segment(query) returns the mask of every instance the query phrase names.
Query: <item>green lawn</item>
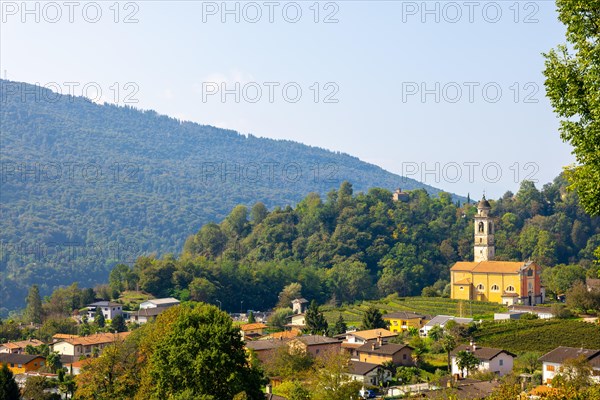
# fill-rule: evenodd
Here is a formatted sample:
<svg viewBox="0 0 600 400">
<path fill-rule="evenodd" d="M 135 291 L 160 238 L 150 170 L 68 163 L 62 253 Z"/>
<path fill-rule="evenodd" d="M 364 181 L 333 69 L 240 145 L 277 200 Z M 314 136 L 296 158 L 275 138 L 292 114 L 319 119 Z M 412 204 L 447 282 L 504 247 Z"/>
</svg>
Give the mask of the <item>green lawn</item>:
<svg viewBox="0 0 600 400">
<path fill-rule="evenodd" d="M 149 299 L 153 299 L 155 297 L 149 294 L 139 291 L 125 291 L 121 293 L 121 294 L 118 300 L 119 303 L 123 304 L 125 309 L 132 310 L 136 310 L 139 308 L 139 304 Z"/>
</svg>

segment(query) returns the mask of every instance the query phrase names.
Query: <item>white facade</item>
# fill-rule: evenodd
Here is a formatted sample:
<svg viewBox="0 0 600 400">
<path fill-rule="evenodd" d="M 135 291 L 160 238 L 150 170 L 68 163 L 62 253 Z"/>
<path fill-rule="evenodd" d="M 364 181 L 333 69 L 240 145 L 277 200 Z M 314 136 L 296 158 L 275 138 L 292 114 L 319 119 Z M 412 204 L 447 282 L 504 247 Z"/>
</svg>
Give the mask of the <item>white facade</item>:
<svg viewBox="0 0 600 400">
<path fill-rule="evenodd" d="M 105 319 L 112 320 L 115 316 L 123 314 L 122 305 L 115 303 L 107 301 L 102 301 L 94 303 L 87 306 L 88 310 L 88 320 L 93 321 L 97 309 L 100 309 Z"/>
<path fill-rule="evenodd" d="M 479 368 L 478 366 L 477 370 L 481 372 L 493 372 L 499 375 L 499 376 L 503 376 L 511 372 L 513 369 L 514 360 L 512 356 L 504 352 L 497 355 L 490 360 L 480 360 Z M 461 371 L 458 367 L 457 362 L 457 357 L 452 355 L 451 359 L 452 371 L 452 375 L 458 374 L 462 376 L 467 376 L 467 371 L 465 370 Z"/>
<path fill-rule="evenodd" d="M 542 384 L 551 384 L 552 379 L 557 375 L 560 374 L 560 369 L 563 365 L 560 363 L 543 361 L 542 366 Z M 600 367 L 594 367 L 592 370 L 592 380 L 596 383 L 600 383 Z"/>
<path fill-rule="evenodd" d="M 171 297 L 172 298 L 164 298 L 148 300 L 143 302 L 139 305 L 140 310 L 143 309 L 163 307 L 167 308 L 170 307 L 180 304 L 179 300 L 176 299 Z"/>
<path fill-rule="evenodd" d="M 295 326 L 302 326 L 306 325 L 305 322 L 305 316 L 306 315 L 302 314 L 291 315 L 291 321 L 290 325 Z"/>
</svg>

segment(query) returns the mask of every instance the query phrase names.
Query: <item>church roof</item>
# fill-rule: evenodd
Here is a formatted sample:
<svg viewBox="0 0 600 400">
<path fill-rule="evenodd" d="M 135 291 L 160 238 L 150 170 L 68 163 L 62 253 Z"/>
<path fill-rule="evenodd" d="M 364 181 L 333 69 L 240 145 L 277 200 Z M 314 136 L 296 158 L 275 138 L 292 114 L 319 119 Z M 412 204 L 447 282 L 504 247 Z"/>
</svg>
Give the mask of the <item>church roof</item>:
<svg viewBox="0 0 600 400">
<path fill-rule="evenodd" d="M 469 285 L 471 284 L 471 280 L 469 278 L 465 278 L 467 279 L 464 279 L 454 282 L 455 285 Z"/>
<path fill-rule="evenodd" d="M 457 262 L 451 269 L 451 271 L 459 271 L 477 273 L 519 273 L 524 268 L 531 264 L 523 262 L 499 261 L 482 261 L 480 262 Z"/>
<path fill-rule="evenodd" d="M 485 208 L 490 209 L 491 207 L 490 203 L 489 203 L 485 197 L 484 195 L 481 200 L 479 202 L 477 207 L 480 208 Z"/>
</svg>

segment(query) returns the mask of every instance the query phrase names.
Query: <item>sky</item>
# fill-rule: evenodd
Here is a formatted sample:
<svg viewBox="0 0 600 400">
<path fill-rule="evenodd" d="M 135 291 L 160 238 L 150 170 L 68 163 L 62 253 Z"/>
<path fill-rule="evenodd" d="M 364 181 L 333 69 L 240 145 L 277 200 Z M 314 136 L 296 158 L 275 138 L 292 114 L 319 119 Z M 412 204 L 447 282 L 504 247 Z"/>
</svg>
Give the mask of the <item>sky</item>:
<svg viewBox="0 0 600 400">
<path fill-rule="evenodd" d="M 570 147 L 559 139 L 558 122 L 545 95 L 542 54 L 564 41 L 564 26 L 558 21 L 553 1 L 307 1 L 208 2 L 196 1 L 71 1 L 44 2 L 1 1 L 0 72 L 3 78 L 39 84 L 65 94 L 84 95 L 98 101 L 130 105 L 187 120 L 269 138 L 286 139 L 353 155 L 387 170 L 460 195 L 499 197 L 508 190 L 515 192 L 524 178 L 536 181 L 538 187 L 552 180 L 565 166 L 574 162 Z"/>
</svg>

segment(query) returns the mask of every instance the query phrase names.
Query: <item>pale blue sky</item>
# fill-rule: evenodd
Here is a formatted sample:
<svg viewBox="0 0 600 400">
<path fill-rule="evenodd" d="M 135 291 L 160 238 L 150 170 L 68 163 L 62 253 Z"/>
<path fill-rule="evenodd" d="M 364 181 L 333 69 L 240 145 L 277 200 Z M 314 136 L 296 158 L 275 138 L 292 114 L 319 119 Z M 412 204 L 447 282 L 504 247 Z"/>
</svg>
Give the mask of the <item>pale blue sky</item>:
<svg viewBox="0 0 600 400">
<path fill-rule="evenodd" d="M 69 8 L 59 1 L 56 8 L 45 3 L 27 2 L 32 14 L 25 14 L 20 2 L 3 2 L 0 47 L 0 68 L 7 79 L 44 84 L 58 81 L 63 92 L 70 90 L 64 82 L 80 82 L 74 94 L 81 94 L 81 85 L 96 81 L 105 101 L 115 101 L 115 88 L 120 87 L 118 102 L 123 105 L 127 94 L 139 102 L 134 106 L 154 109 L 164 114 L 266 137 L 293 140 L 346 153 L 451 192 L 477 197 L 484 190 L 493 198 L 518 188 L 518 182 L 529 173 L 542 184 L 554 178 L 564 166 L 573 161 L 569 147 L 558 138 L 558 123 L 544 95 L 541 53 L 564 41 L 564 27 L 557 21 L 554 2 L 455 2 L 349 1 L 327 2 L 226 2 L 228 8 L 238 7 L 238 23 L 235 14 L 222 15 L 223 2 L 158 1 L 115 2 L 77 3 L 69 23 Z M 222 83 L 231 89 L 240 81 L 240 100 L 237 104 L 232 93 L 222 101 L 219 93 L 208 95 L 206 91 Z M 303 95 L 294 104 L 295 87 L 300 87 Z M 262 98 L 253 104 L 257 86 L 262 90 Z M 92 24 L 97 4 L 103 14 Z M 303 12 L 298 22 L 292 23 L 298 8 Z M 269 101 L 269 84 L 273 82 L 273 102 Z M 288 84 L 288 101 L 282 93 L 283 85 Z M 127 14 L 138 22 L 123 23 Z M 323 102 L 328 93 L 337 103 Z M 423 99 L 422 88 L 433 89 Z M 323 23 L 327 15 L 338 22 Z M 263 16 L 253 24 L 258 9 Z M 494 178 L 499 166 L 503 177 Z M 486 178 L 483 173 L 485 163 L 489 163 Z M 269 22 L 269 11 L 273 9 L 273 22 Z M 313 100 L 318 85 L 320 98 Z M 433 171 L 422 175 L 423 168 Z"/>
</svg>

